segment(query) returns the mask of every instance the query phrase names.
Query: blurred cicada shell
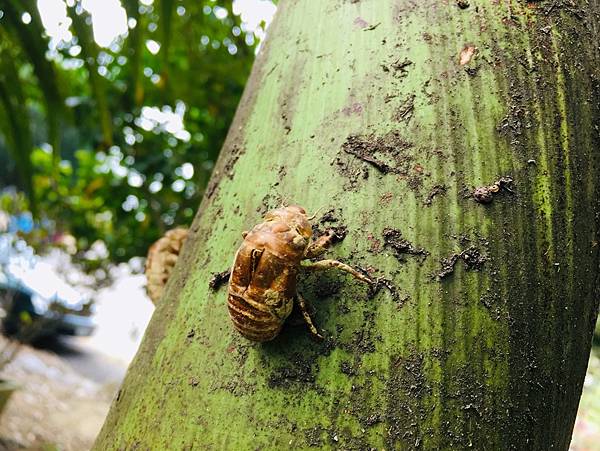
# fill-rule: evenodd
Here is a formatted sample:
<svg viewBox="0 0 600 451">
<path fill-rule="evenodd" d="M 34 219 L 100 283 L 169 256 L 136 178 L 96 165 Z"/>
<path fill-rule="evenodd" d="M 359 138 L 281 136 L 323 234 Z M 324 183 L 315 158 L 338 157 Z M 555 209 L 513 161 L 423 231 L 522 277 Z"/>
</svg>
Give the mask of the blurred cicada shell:
<svg viewBox="0 0 600 451">
<path fill-rule="evenodd" d="M 147 293 L 155 306 L 162 296 L 166 284 L 169 278 L 173 268 L 178 258 L 183 244 L 188 234 L 188 229 L 184 228 L 177 228 L 169 231 L 162 237 L 150 246 L 147 257 L 145 269 L 145 274 L 147 278 Z"/>
</svg>

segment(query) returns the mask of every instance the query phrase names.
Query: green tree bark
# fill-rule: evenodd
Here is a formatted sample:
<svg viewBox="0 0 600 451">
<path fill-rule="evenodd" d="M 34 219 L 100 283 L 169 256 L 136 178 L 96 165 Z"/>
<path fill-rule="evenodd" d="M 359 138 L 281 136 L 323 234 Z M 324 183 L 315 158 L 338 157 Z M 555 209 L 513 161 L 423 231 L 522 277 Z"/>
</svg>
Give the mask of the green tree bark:
<svg viewBox="0 0 600 451">
<path fill-rule="evenodd" d="M 600 65 L 599 51 L 600 3 L 596 1 L 410 1 L 406 0 L 332 1 L 295 0 L 282 2 L 255 67 L 180 261 L 96 443 L 96 449 L 347 449 L 567 449 L 581 391 L 598 304 Z M 390 287 L 371 297 L 363 285 L 342 274 L 316 274 L 302 279 L 301 290 L 316 308 L 316 321 L 329 337 L 324 343 L 313 343 L 304 327 L 287 326 L 280 337 L 267 344 L 252 344 L 234 333 L 228 319 L 225 287 L 213 293 L 208 285 L 211 275 L 228 267 L 245 230 L 261 220 L 261 214 L 283 199 L 303 205 L 310 213 L 321 207 L 334 210 L 318 226 L 347 226 L 348 236 L 328 254 L 391 280 Z M 508 176 L 489 204 L 478 203 L 471 195 L 475 187 L 488 186 Z"/>
</svg>

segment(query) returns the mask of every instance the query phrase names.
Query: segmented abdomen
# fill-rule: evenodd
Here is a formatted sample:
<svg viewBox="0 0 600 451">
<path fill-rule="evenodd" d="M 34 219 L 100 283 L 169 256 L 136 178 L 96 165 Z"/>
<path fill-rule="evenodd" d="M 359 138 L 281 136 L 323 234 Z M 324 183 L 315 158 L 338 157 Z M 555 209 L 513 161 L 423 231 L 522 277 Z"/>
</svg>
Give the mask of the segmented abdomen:
<svg viewBox="0 0 600 451">
<path fill-rule="evenodd" d="M 228 302 L 229 314 L 235 328 L 245 337 L 254 341 L 267 341 L 276 337 L 279 333 L 285 320 L 291 312 L 296 288 L 296 268 L 267 250 L 257 249 L 245 242 L 239 249 L 235 259 L 229 285 Z"/>
<path fill-rule="evenodd" d="M 279 333 L 284 322 L 272 314 L 268 312 L 263 311 L 240 296 L 230 292 L 228 298 L 228 308 L 230 317 L 234 325 L 235 329 L 248 339 L 255 341 L 267 341 L 276 337 Z"/>
</svg>

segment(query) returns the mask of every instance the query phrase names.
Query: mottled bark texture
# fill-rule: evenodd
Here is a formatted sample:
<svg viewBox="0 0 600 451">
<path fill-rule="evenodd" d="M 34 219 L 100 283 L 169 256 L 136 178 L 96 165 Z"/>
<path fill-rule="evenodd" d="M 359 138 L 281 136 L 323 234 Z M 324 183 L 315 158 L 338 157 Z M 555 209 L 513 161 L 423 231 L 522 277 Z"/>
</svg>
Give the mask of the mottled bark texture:
<svg viewBox="0 0 600 451">
<path fill-rule="evenodd" d="M 558 1 L 474 0 L 463 2 L 432 0 L 290 0 L 282 2 L 252 75 L 180 261 L 98 439 L 96 449 L 356 449 L 567 449 L 583 382 L 598 301 L 598 252 L 600 165 L 600 113 L 599 0 Z M 348 234 L 328 255 L 389 279 L 387 286 L 371 297 L 364 285 L 343 274 L 314 273 L 302 279 L 299 289 L 316 309 L 315 320 L 329 338 L 322 343 L 312 342 L 304 326 L 287 325 L 277 340 L 264 344 L 250 343 L 234 332 L 228 318 L 225 287 L 214 292 L 209 289 L 211 274 L 225 270 L 241 242 L 241 232 L 260 221 L 260 215 L 283 199 L 303 205 L 310 213 L 325 206 L 318 227 L 335 226 Z M 484 196 L 471 194 L 481 186 L 491 191 Z"/>
</svg>

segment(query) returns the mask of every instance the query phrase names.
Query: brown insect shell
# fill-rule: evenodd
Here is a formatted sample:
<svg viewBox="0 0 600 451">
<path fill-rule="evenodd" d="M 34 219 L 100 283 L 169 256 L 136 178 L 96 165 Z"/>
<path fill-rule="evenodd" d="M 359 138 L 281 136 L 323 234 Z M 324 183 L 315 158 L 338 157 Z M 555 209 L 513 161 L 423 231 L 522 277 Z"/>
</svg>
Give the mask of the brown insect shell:
<svg viewBox="0 0 600 451">
<path fill-rule="evenodd" d="M 296 274 L 312 235 L 312 230 L 304 210 L 300 207 L 290 206 L 268 212 L 265 216 L 265 221 L 255 226 L 246 236 L 236 255 L 230 279 L 229 293 L 243 298 L 251 303 L 256 303 L 268 306 L 271 313 L 282 323 L 291 312 L 296 291 Z"/>
</svg>

